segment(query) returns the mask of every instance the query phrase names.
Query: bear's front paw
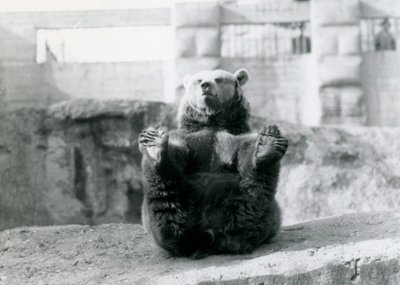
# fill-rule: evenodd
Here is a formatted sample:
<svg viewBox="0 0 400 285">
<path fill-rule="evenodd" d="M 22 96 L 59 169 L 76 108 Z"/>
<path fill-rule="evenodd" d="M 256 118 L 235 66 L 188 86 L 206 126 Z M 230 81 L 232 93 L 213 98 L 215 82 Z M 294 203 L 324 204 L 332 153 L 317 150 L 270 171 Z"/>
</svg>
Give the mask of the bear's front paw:
<svg viewBox="0 0 400 285">
<path fill-rule="evenodd" d="M 288 146 L 288 140 L 280 135 L 279 128 L 275 125 L 269 125 L 268 127 L 264 127 L 259 133 L 256 143 L 255 160 L 255 167 L 260 166 L 265 163 L 273 163 L 277 162 L 282 158 L 286 151 Z"/>
<path fill-rule="evenodd" d="M 158 163 L 161 159 L 162 153 L 167 149 L 168 141 L 168 136 L 164 128 L 148 128 L 141 133 L 139 137 L 139 148 L 142 153 L 150 160 Z"/>
</svg>

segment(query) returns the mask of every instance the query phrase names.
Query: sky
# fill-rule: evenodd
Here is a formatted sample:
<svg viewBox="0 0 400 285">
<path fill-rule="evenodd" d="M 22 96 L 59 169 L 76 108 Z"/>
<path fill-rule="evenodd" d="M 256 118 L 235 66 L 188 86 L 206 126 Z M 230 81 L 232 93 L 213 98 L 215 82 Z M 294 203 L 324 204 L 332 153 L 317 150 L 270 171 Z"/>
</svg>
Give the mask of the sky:
<svg viewBox="0 0 400 285">
<path fill-rule="evenodd" d="M 31 11 L 49 11 L 82 10 L 127 9 L 154 8 L 157 7 L 171 7 L 174 2 L 214 2 L 217 0 L 0 0 L 0 12 Z"/>
</svg>

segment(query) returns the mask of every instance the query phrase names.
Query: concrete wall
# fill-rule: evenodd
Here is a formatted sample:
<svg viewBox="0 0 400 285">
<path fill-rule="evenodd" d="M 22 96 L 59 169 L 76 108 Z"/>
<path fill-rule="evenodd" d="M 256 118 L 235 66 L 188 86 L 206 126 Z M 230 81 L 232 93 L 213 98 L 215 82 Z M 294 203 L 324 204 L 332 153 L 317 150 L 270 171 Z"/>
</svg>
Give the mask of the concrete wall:
<svg viewBox="0 0 400 285">
<path fill-rule="evenodd" d="M 151 101 L 162 101 L 164 98 L 164 76 L 163 71 L 165 65 L 161 62 L 132 62 L 130 63 L 92 63 L 70 64 L 53 64 L 49 67 L 52 75 L 54 84 L 63 92 L 71 95 L 72 98 L 123 99 L 141 99 Z"/>
<path fill-rule="evenodd" d="M 250 73 L 250 80 L 244 87 L 245 94 L 251 105 L 252 114 L 274 120 L 282 120 L 294 123 L 299 123 L 309 125 L 313 125 L 318 124 L 318 104 L 313 104 L 316 100 L 312 89 L 313 83 L 313 58 L 309 55 L 304 55 L 300 56 L 295 56 L 289 59 L 280 60 L 254 59 L 239 59 L 223 58 L 221 64 L 221 68 L 233 72 L 244 66 Z"/>
<path fill-rule="evenodd" d="M 321 108 L 322 114 L 321 123 L 326 124 L 350 124 L 361 125 L 365 124 L 365 99 L 360 80 L 360 68 L 362 59 L 360 52 L 360 2 L 357 0 L 313 0 L 311 3 L 312 47 L 313 53 L 317 60 L 317 72 L 315 75 L 318 79 L 318 89 L 322 103 Z"/>
<path fill-rule="evenodd" d="M 361 77 L 362 87 L 366 95 L 367 106 L 367 124 L 375 126 L 400 126 L 400 117 L 399 113 L 400 107 L 400 102 L 399 98 L 400 90 L 400 73 L 399 69 L 400 63 L 400 50 L 393 51 L 367 52 L 362 54 Z M 395 0 L 383 0 L 379 1 L 367 0 L 361 0 L 361 13 L 363 17 L 368 18 L 385 17 L 388 15 L 395 17 L 400 17 L 400 2 Z"/>
<path fill-rule="evenodd" d="M 400 68 L 400 51 L 384 51 L 386 52 L 372 53 L 366 53 L 363 55 L 362 74 L 362 84 L 363 90 L 365 90 L 367 99 L 368 125 L 385 126 L 400 126 L 400 117 L 399 113 L 400 107 Z"/>
<path fill-rule="evenodd" d="M 5 98 L 8 109 L 13 109 L 21 107 L 38 107 L 48 105 L 63 100 L 78 98 L 115 99 L 139 99 L 151 101 L 165 101 L 165 86 L 164 75 L 169 65 L 159 62 L 133 62 L 131 63 L 71 63 L 65 64 L 59 63 L 43 64 L 39 65 L 35 63 L 21 63 L 5 64 L 3 75 L 3 86 L 5 90 Z"/>
<path fill-rule="evenodd" d="M 170 11 L 166 9 L 152 9 L 151 10 L 99 11 L 34 12 L 12 13 L 2 13 L 0 17 L 0 64 L 4 71 L 1 75 L 1 86 L 5 91 L 4 100 L 8 108 L 17 108 L 25 106 L 39 107 L 62 100 L 78 97 L 84 97 L 88 98 L 164 100 L 165 87 L 164 74 L 168 74 L 171 66 L 160 62 L 142 63 L 138 62 L 126 63 L 84 64 L 63 64 L 53 62 L 39 65 L 35 63 L 36 51 L 36 29 L 78 27 L 82 28 L 134 26 L 147 25 L 165 25 L 170 23 Z"/>
</svg>

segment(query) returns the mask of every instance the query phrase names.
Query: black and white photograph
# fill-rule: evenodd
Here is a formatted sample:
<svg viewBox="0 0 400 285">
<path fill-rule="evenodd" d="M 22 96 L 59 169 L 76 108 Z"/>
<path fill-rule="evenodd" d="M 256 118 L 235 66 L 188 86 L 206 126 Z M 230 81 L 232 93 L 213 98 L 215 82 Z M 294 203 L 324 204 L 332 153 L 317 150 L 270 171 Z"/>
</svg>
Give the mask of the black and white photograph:
<svg viewBox="0 0 400 285">
<path fill-rule="evenodd" d="M 196 285 L 400 285 L 400 0 L 0 0 L 0 285 Z"/>
</svg>

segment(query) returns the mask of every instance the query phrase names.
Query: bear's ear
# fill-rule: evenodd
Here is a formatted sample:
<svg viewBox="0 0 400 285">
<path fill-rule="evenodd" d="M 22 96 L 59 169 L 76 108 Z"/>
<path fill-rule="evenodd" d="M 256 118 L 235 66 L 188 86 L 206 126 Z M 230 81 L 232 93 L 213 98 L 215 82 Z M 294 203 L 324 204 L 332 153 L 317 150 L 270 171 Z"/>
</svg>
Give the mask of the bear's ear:
<svg viewBox="0 0 400 285">
<path fill-rule="evenodd" d="M 186 74 L 183 79 L 183 84 L 186 89 L 188 88 L 192 80 L 192 76 L 190 74 Z"/>
<path fill-rule="evenodd" d="M 234 76 L 235 76 L 238 81 L 240 86 L 242 86 L 247 82 L 249 78 L 249 74 L 247 70 L 243 68 L 235 72 Z"/>
</svg>

